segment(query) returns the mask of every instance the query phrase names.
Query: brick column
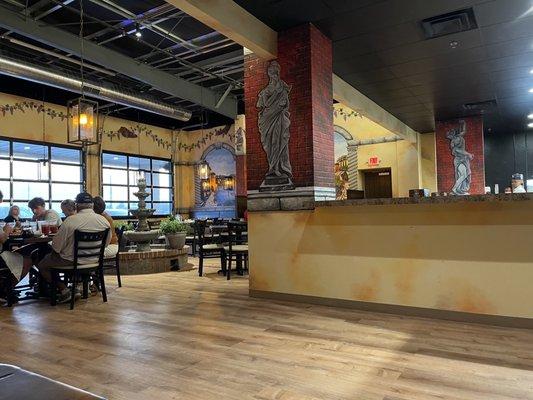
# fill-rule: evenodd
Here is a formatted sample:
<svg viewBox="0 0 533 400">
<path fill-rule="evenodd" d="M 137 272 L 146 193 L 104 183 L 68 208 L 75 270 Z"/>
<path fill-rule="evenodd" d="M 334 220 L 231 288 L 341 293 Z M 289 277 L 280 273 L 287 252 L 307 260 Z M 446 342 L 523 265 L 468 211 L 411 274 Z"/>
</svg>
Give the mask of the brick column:
<svg viewBox="0 0 533 400">
<path fill-rule="evenodd" d="M 438 192 L 444 192 L 451 193 L 457 178 L 454 162 L 455 157 L 452 153 L 450 138 L 459 132 L 458 139 L 460 144 L 460 137 L 464 137 L 464 150 L 474 156 L 470 161 L 470 170 L 471 170 L 469 194 L 484 194 L 485 182 L 484 157 L 483 121 L 481 116 L 474 116 L 457 119 L 444 121 L 436 121 L 436 133 L 435 138 L 436 142 L 437 174 Z M 464 121 L 464 135 L 460 135 L 461 129 L 461 121 Z"/>
<path fill-rule="evenodd" d="M 269 62 L 251 54 L 245 56 L 245 103 L 247 146 L 248 209 L 274 210 L 313 209 L 315 200 L 335 199 L 334 167 L 332 76 L 332 42 L 310 23 L 278 33 L 278 59 L 281 69 L 280 78 L 292 87 L 289 95 L 290 127 L 289 156 L 293 174 L 292 181 L 297 189 L 280 192 L 267 193 L 258 191 L 268 169 L 266 154 L 262 148 L 258 125 L 258 111 L 256 107 L 259 92 L 268 85 L 267 69 Z"/>
</svg>

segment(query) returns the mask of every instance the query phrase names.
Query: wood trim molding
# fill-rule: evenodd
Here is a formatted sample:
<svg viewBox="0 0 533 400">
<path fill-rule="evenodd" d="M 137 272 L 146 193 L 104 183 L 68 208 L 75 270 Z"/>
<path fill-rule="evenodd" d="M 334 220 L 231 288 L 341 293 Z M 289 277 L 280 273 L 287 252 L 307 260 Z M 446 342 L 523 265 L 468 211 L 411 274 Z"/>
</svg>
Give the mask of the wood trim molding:
<svg viewBox="0 0 533 400">
<path fill-rule="evenodd" d="M 529 318 L 515 317 L 473 313 L 406 306 L 350 300 L 326 298 L 321 297 L 266 291 L 250 289 L 249 292 L 250 297 L 269 299 L 279 301 L 313 304 L 334 307 L 338 307 L 354 309 L 365 311 L 384 313 L 425 318 L 439 319 L 452 321 L 517 328 L 533 329 L 533 319 Z"/>
</svg>

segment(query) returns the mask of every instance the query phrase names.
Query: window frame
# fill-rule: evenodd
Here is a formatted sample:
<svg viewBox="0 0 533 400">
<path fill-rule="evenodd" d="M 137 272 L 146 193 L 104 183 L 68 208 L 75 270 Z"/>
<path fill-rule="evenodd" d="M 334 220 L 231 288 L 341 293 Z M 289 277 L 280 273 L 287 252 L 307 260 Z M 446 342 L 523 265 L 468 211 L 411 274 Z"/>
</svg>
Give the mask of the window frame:
<svg viewBox="0 0 533 400">
<path fill-rule="evenodd" d="M 140 171 L 150 174 L 150 183 L 146 188 L 153 195 L 154 189 L 168 189 L 170 194 L 169 201 L 152 200 L 152 196 L 147 199 L 147 208 L 154 208 L 155 204 L 170 204 L 170 214 L 160 214 L 154 213 L 153 217 L 164 217 L 173 213 L 174 209 L 174 174 L 172 160 L 164 158 L 133 154 L 106 150 L 102 152 L 100 161 L 102 174 L 101 191 L 104 201 L 108 204 L 127 203 L 130 208 L 133 204 L 135 208 L 138 199 L 131 195 L 131 188 L 138 187 L 130 182 L 130 172 Z M 103 175 L 104 169 L 108 169 L 122 171 L 126 171 L 126 184 L 120 184 L 104 183 Z M 108 199 L 104 197 L 104 187 L 118 187 L 126 189 L 127 199 L 114 200 Z M 126 157 L 126 167 L 104 166 L 104 155 L 119 156 Z M 142 169 L 134 169 L 130 168 L 130 158 L 136 158 L 147 159 L 150 163 L 150 170 Z M 170 185 L 166 186 L 154 185 L 153 176 L 153 172 L 162 174 L 169 175 L 170 179 Z M 169 173 L 165 172 L 153 171 L 153 160 L 162 161 L 170 164 Z M 118 216 L 112 215 L 113 219 L 131 219 L 132 215 Z"/>
<path fill-rule="evenodd" d="M 4 141 L 9 143 L 9 156 L 0 155 L 0 160 L 9 160 L 9 178 L 0 178 L 0 182 L 8 182 L 10 187 L 9 200 L 9 205 L 27 203 L 30 199 L 24 199 L 14 198 L 14 183 L 22 182 L 23 183 L 43 183 L 47 184 L 48 192 L 46 196 L 42 196 L 50 210 L 53 203 L 57 203 L 58 200 L 53 201 L 52 194 L 52 189 L 54 184 L 67 184 L 72 185 L 79 184 L 80 191 L 83 190 L 86 174 L 84 162 L 83 151 L 80 146 L 67 145 L 45 142 L 34 140 L 21 139 L 4 136 L 0 136 L 0 141 Z M 48 177 L 47 179 L 26 179 L 14 178 L 13 173 L 14 169 L 13 167 L 14 161 L 18 161 L 29 162 L 38 164 L 40 159 L 25 159 L 14 156 L 13 151 L 14 143 L 19 143 L 31 145 L 42 146 L 46 148 L 47 153 L 46 162 L 46 166 Z M 80 168 L 80 181 L 78 182 L 55 180 L 52 179 L 52 164 L 57 165 L 74 166 Z M 60 148 L 64 149 L 75 150 L 79 152 L 79 163 L 71 163 L 52 160 L 52 148 Z"/>
</svg>

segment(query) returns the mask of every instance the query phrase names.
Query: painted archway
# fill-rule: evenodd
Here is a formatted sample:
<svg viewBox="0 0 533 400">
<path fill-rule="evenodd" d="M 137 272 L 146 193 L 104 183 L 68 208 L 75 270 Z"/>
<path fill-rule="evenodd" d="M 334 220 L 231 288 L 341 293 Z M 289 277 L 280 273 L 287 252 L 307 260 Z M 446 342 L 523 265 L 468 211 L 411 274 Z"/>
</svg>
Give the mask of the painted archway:
<svg viewBox="0 0 533 400">
<path fill-rule="evenodd" d="M 194 218 L 233 218 L 236 214 L 235 185 L 236 165 L 236 157 L 233 147 L 225 143 L 215 143 L 210 146 L 203 152 L 200 163 L 205 168 L 202 172 L 202 177 L 198 172 L 196 179 L 195 203 Z"/>
</svg>

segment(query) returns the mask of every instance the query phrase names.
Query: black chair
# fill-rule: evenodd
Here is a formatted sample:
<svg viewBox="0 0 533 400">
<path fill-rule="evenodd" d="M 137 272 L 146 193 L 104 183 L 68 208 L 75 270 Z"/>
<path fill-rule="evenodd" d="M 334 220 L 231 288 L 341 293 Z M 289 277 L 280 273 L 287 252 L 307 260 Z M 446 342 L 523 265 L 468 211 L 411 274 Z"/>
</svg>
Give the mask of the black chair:
<svg viewBox="0 0 533 400">
<path fill-rule="evenodd" d="M 107 303 L 107 298 L 103 270 L 104 252 L 110 228 L 103 231 L 95 232 L 84 232 L 77 229 L 74 234 L 74 259 L 72 265 L 62 266 L 54 266 L 50 268 L 52 274 L 51 297 L 51 304 L 56 306 L 57 286 L 57 282 L 59 279 L 59 274 L 64 273 L 66 282 L 69 276 L 72 283 L 71 294 L 70 309 L 74 309 L 75 296 L 75 292 L 79 278 L 82 277 L 83 287 L 83 298 L 88 298 L 88 286 L 91 273 L 96 272 L 99 282 L 102 294 L 103 301 Z M 92 258 L 91 262 L 85 263 L 79 261 L 87 260 Z M 96 262 L 93 261 L 97 258 Z"/>
<path fill-rule="evenodd" d="M 203 272 L 203 267 L 204 259 L 209 258 L 220 258 L 223 271 L 225 268 L 225 259 L 224 248 L 222 244 L 218 243 L 209 243 L 206 241 L 205 232 L 208 223 L 204 220 L 196 220 L 194 224 L 195 233 L 196 233 L 198 249 L 199 259 L 199 276 L 202 276 Z"/>
<path fill-rule="evenodd" d="M 121 287 L 120 262 L 119 254 L 125 250 L 125 246 L 123 242 L 123 238 L 124 228 L 115 228 L 118 240 L 118 249 L 117 254 L 113 257 L 104 259 L 104 263 L 103 268 L 104 271 L 111 270 L 115 269 L 118 285 L 118 287 Z"/>
<path fill-rule="evenodd" d="M 228 229 L 228 236 L 229 242 L 227 246 L 224 246 L 224 249 L 227 267 L 226 272 L 227 280 L 230 280 L 232 261 L 235 261 L 238 270 L 242 268 L 242 263 L 244 260 L 244 270 L 248 270 L 248 255 L 247 232 L 247 224 L 243 222 L 230 221 L 227 223 Z"/>
</svg>

